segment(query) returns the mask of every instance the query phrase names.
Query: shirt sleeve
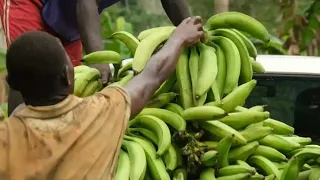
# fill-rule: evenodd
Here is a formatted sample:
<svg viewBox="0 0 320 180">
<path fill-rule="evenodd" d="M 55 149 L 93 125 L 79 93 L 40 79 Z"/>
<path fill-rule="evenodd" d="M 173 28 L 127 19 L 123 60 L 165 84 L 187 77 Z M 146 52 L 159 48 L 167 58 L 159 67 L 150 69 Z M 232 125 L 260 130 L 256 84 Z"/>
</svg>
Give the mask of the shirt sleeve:
<svg viewBox="0 0 320 180">
<path fill-rule="evenodd" d="M 5 121 L 1 121 L 3 122 L 0 122 L 0 163 L 0 174 L 5 174 L 6 171 L 7 173 L 7 166 L 8 150 L 8 130 L 7 125 Z"/>
</svg>

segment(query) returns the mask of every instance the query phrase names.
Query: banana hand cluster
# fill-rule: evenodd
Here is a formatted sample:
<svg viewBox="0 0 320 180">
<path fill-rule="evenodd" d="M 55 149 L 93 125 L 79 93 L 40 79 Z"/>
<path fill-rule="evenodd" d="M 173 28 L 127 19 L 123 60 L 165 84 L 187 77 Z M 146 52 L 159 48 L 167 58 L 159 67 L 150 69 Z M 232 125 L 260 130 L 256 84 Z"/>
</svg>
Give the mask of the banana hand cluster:
<svg viewBox="0 0 320 180">
<path fill-rule="evenodd" d="M 89 66 L 81 65 L 80 66 L 76 66 L 74 69 L 74 95 L 78 96 L 79 97 L 87 97 L 92 95 L 96 92 L 100 91 L 103 87 L 101 82 L 100 79 L 100 73 L 97 69 L 88 67 Z"/>
</svg>

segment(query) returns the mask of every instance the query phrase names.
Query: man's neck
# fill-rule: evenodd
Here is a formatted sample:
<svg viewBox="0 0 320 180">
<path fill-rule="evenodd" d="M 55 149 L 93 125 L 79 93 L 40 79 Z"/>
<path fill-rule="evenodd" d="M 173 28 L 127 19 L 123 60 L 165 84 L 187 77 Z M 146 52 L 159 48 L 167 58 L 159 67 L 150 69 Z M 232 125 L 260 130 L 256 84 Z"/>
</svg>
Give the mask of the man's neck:
<svg viewBox="0 0 320 180">
<path fill-rule="evenodd" d="M 55 95 L 57 96 L 53 96 L 49 98 L 25 98 L 24 100 L 26 105 L 37 106 L 47 106 L 54 105 L 59 103 L 68 97 L 70 95 Z"/>
</svg>

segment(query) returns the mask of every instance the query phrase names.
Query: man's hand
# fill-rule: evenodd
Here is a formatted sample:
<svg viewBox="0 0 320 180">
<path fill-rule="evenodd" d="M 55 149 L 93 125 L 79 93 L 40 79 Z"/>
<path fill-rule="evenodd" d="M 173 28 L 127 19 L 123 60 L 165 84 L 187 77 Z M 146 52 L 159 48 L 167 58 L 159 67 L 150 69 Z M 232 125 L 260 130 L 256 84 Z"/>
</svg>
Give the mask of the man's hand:
<svg viewBox="0 0 320 180">
<path fill-rule="evenodd" d="M 109 64 L 93 64 L 91 65 L 90 66 L 90 67 L 98 69 L 101 75 L 102 82 L 105 87 L 111 79 L 112 77 L 112 76 Z"/>
<path fill-rule="evenodd" d="M 183 45 L 188 47 L 198 42 L 199 40 L 204 38 L 203 26 L 201 17 L 197 16 L 195 17 L 190 17 L 183 20 L 180 24 L 175 30 L 170 38 L 178 41 L 182 41 Z"/>
</svg>

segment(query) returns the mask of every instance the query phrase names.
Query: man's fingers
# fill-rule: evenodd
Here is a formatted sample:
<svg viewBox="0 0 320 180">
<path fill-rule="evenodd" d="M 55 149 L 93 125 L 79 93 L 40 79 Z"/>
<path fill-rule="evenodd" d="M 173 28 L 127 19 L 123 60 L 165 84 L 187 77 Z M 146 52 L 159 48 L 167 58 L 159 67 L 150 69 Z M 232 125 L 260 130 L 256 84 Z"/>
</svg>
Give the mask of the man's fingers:
<svg viewBox="0 0 320 180">
<path fill-rule="evenodd" d="M 197 24 L 195 25 L 197 29 L 197 30 L 202 31 L 203 31 L 203 27 L 202 24 Z"/>
<path fill-rule="evenodd" d="M 204 32 L 203 31 L 199 31 L 197 37 L 198 35 L 199 40 L 200 39 L 203 43 L 205 39 L 204 35 Z"/>
<path fill-rule="evenodd" d="M 196 16 L 195 18 L 194 16 L 194 24 L 203 24 L 203 21 L 201 17 L 200 16 Z"/>
<path fill-rule="evenodd" d="M 189 17 L 185 19 L 181 22 L 186 24 L 189 23 L 189 21 L 193 18 Z"/>
</svg>

